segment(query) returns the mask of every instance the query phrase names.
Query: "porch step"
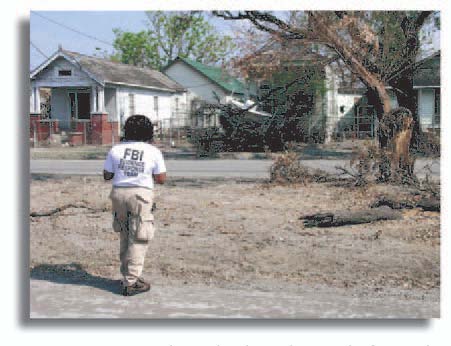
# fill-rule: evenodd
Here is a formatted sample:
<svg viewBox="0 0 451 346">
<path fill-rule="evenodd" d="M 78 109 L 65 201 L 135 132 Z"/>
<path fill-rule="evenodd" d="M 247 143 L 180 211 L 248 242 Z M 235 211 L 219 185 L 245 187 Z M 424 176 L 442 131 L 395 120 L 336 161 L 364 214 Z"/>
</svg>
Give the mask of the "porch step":
<svg viewBox="0 0 451 346">
<path fill-rule="evenodd" d="M 62 138 L 61 134 L 51 134 L 49 138 L 49 145 L 52 146 L 61 146 L 63 142 L 62 143 Z"/>
<path fill-rule="evenodd" d="M 70 139 L 68 132 L 64 131 L 62 131 L 60 132 L 61 144 L 63 144 L 67 143 L 71 140 Z"/>
</svg>

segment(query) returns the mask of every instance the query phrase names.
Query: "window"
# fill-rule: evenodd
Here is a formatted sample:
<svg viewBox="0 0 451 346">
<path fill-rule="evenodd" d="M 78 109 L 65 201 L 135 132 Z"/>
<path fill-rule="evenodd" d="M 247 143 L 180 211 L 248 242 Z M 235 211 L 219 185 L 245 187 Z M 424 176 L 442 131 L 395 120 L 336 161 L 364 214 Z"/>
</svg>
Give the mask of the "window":
<svg viewBox="0 0 451 346">
<path fill-rule="evenodd" d="M 157 117 L 158 117 L 159 106 L 158 103 L 158 96 L 154 96 L 154 111 Z"/>
<path fill-rule="evenodd" d="M 177 114 L 179 110 L 179 98 L 175 98 L 175 108 Z"/>
<path fill-rule="evenodd" d="M 135 101 L 134 94 L 130 94 L 128 95 L 129 99 L 129 116 L 131 116 L 135 114 Z"/>
<path fill-rule="evenodd" d="M 72 70 L 59 70 L 58 72 L 58 76 L 72 76 Z"/>
</svg>

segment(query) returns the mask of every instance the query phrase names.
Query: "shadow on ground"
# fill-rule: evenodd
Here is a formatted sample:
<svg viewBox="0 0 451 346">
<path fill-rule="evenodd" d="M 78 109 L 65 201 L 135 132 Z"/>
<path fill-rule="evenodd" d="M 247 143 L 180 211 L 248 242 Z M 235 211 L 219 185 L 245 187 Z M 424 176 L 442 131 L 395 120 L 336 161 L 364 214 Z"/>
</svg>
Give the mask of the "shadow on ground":
<svg viewBox="0 0 451 346">
<path fill-rule="evenodd" d="M 61 284 L 70 284 L 84 286 L 88 286 L 104 290 L 111 293 L 120 295 L 119 285 L 120 287 L 120 281 L 93 275 L 85 271 L 79 263 L 71 263 L 69 264 L 42 264 L 35 267 L 30 271 L 30 278 L 36 280 L 43 280 Z"/>
</svg>

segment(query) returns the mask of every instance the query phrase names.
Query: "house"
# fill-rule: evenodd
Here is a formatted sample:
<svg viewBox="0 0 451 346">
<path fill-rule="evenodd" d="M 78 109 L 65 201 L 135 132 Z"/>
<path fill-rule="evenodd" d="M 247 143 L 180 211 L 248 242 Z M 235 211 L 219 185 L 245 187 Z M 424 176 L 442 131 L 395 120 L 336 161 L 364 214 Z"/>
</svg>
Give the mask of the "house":
<svg viewBox="0 0 451 346">
<path fill-rule="evenodd" d="M 248 58 L 257 74 L 251 77 L 259 81 L 259 97 L 262 101 L 262 109 L 273 115 L 274 127 L 284 141 L 303 141 L 328 142 L 345 137 L 362 138 L 374 138 L 377 131 L 377 122 L 374 106 L 368 103 L 366 96 L 367 91 L 366 86 L 335 62 L 330 62 L 320 54 L 298 46 L 271 40 L 256 53 Z M 417 101 L 420 124 L 423 131 L 440 128 L 440 51 L 431 56 L 418 62 L 414 77 L 414 88 L 417 92 Z M 393 108 L 398 106 L 395 93 L 387 86 Z M 278 67 L 274 68 L 274 56 L 284 56 Z M 287 89 L 284 85 L 291 85 Z"/>
<path fill-rule="evenodd" d="M 414 88 L 417 92 L 418 113 L 422 130 L 427 131 L 436 131 L 440 129 L 440 61 L 441 53 L 440 50 L 419 61 L 415 72 L 413 82 Z"/>
<path fill-rule="evenodd" d="M 324 140 L 327 115 L 332 103 L 328 101 L 332 94 L 327 88 L 330 72 L 327 66 L 316 64 L 308 59 L 302 60 L 298 59 L 292 60 L 286 59 L 277 70 L 272 70 L 271 74 L 258 81 L 259 98 L 262 110 L 272 115 L 269 126 L 275 143 L 280 136 L 280 141 L 285 142 L 293 141 L 300 142 L 305 142 L 309 141 L 320 142 Z"/>
<path fill-rule="evenodd" d="M 350 135 L 360 138 L 373 138 L 376 134 L 377 121 L 374 106 L 368 103 L 365 87 L 361 84 L 354 88 L 347 88 L 342 86 L 343 81 L 335 71 L 331 70 L 327 78 L 328 105 L 326 127 L 326 141 L 330 141 L 334 138 Z M 440 126 L 440 50 L 431 55 L 417 61 L 413 77 L 413 87 L 416 92 L 416 96 L 417 112 L 420 123 L 420 128 L 424 131 L 430 131 L 439 132 Z M 387 90 L 391 100 L 392 107 L 398 107 L 398 102 L 395 94 L 391 87 L 387 86 Z"/>
<path fill-rule="evenodd" d="M 326 103 L 325 110 L 326 117 L 325 124 L 325 143 L 342 138 L 350 136 L 358 138 L 373 138 L 376 130 L 374 125 L 375 113 L 373 107 L 362 101 L 366 92 L 366 88 L 364 84 L 358 80 L 353 80 L 332 65 L 324 67 L 326 71 L 325 78 L 326 90 L 324 102 Z"/>
<path fill-rule="evenodd" d="M 240 105 L 249 99 L 249 93 L 246 87 L 242 82 L 226 73 L 221 67 L 211 66 L 206 65 L 188 58 L 178 57 L 162 69 L 162 72 L 187 90 L 186 115 L 179 111 L 179 119 L 190 119 L 188 125 L 196 127 L 219 126 L 219 117 L 217 113 L 210 116 L 204 112 L 199 111 L 203 104 L 225 104 L 233 102 L 241 102 Z M 255 109 L 250 111 L 254 115 L 258 115 Z"/>
<path fill-rule="evenodd" d="M 147 116 L 156 124 L 157 130 L 164 128 L 179 105 L 187 102 L 185 88 L 158 71 L 147 68 L 141 68 L 64 50 L 60 47 L 58 51 L 37 68 L 30 73 L 31 86 L 30 109 L 30 137 L 34 136 L 39 141 L 43 140 L 52 133 L 64 133 L 69 135 L 73 144 L 89 143 L 96 144 L 108 144 L 118 140 L 121 127 L 129 116 L 133 114 L 142 114 Z M 43 119 L 39 90 L 43 88 L 50 90 L 50 109 L 47 119 Z"/>
</svg>

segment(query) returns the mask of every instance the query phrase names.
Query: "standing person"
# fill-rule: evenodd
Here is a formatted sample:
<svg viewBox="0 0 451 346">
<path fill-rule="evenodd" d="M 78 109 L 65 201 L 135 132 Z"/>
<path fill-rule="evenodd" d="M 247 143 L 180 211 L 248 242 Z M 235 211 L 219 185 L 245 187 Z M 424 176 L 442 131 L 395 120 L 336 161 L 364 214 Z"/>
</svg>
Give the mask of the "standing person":
<svg viewBox="0 0 451 346">
<path fill-rule="evenodd" d="M 143 115 L 134 115 L 128 118 L 124 126 L 124 141 L 112 147 L 105 160 L 103 173 L 105 181 L 113 179 L 110 197 L 112 201 L 113 219 L 113 230 L 120 233 L 120 258 L 121 264 L 120 269 L 123 279 L 121 283 L 123 296 L 128 296 L 148 291 L 151 285 L 141 277 L 145 255 L 148 247 L 148 243 L 154 234 L 154 218 L 152 212 L 154 182 L 158 184 L 164 184 L 166 177 L 166 168 L 161 151 L 150 143 L 153 138 L 153 127 L 151 121 Z"/>
</svg>

